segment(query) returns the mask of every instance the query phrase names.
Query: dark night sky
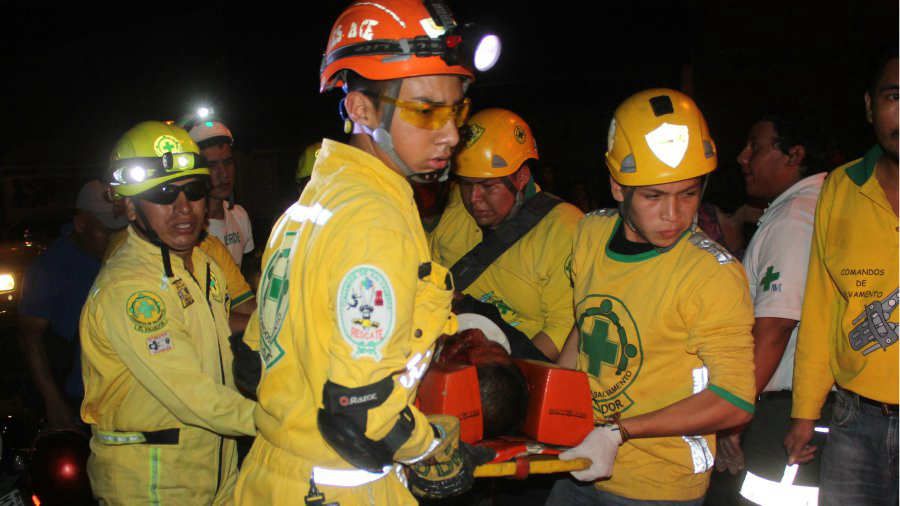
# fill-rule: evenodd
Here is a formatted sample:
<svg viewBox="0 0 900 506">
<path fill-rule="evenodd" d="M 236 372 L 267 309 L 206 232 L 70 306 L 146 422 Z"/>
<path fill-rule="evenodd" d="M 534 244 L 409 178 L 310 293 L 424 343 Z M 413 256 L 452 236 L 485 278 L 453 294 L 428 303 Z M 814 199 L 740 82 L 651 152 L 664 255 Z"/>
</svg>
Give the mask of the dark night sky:
<svg viewBox="0 0 900 506">
<path fill-rule="evenodd" d="M 567 173 L 600 172 L 608 119 L 616 104 L 631 93 L 650 86 L 681 87 L 684 64 L 691 64 L 694 97 L 706 114 L 721 154 L 719 171 L 725 179 L 734 169 L 733 159 L 753 118 L 772 104 L 801 102 L 820 113 L 845 151 L 852 157 L 870 141 L 863 117 L 859 77 L 867 51 L 881 41 L 897 41 L 897 2 L 886 0 L 819 2 L 716 2 L 712 1 L 556 2 L 450 0 L 457 19 L 479 21 L 497 28 L 505 44 L 499 66 L 470 90 L 476 108 L 499 106 L 515 109 L 532 125 L 544 156 Z M 189 3 L 163 4 L 119 4 L 119 9 L 9 9 L 0 44 L 5 105 L 0 135 L 0 163 L 8 165 L 65 163 L 75 165 L 102 164 L 116 138 L 131 125 L 143 119 L 176 119 L 202 101 L 211 102 L 236 134 L 239 149 L 246 151 L 265 148 L 298 149 L 321 136 L 341 137 L 335 105 L 339 94 L 318 95 L 318 66 L 327 33 L 345 1 L 297 2 L 292 10 L 270 2 L 218 3 L 196 7 Z"/>
</svg>

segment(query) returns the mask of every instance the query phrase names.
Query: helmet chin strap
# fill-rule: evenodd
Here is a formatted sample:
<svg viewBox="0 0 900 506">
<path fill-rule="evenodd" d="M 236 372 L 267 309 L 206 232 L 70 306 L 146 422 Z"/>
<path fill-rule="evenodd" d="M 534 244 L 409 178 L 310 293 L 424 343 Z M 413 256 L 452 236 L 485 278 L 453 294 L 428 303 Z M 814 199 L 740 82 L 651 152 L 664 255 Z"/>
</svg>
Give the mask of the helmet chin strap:
<svg viewBox="0 0 900 506">
<path fill-rule="evenodd" d="M 625 225 L 645 241 L 653 246 L 657 252 L 664 253 L 668 251 L 678 244 L 679 241 L 665 247 L 658 247 L 650 241 L 646 234 L 634 223 L 630 216 L 631 201 L 634 193 L 634 187 L 623 187 L 624 199 L 618 206 L 620 214 Z M 703 177 L 702 186 L 700 194 L 700 201 L 701 203 L 708 181 L 708 175 Z M 695 212 L 692 221 L 691 228 L 695 227 L 698 222 L 697 212 Z"/>
<path fill-rule="evenodd" d="M 165 276 L 169 278 L 175 277 L 171 267 L 169 248 L 166 244 L 161 241 L 158 235 L 149 224 L 149 221 L 137 201 L 135 201 L 134 205 L 138 219 L 135 223 L 135 225 L 148 241 L 160 248 Z"/>
<path fill-rule="evenodd" d="M 391 160 L 401 171 L 405 178 L 417 182 L 423 182 L 446 181 L 450 170 L 450 163 L 443 169 L 423 173 L 415 172 L 400 158 L 395 149 L 390 131 L 395 105 L 389 102 L 383 104 L 382 111 L 383 112 L 379 126 L 374 131 L 364 125 L 360 125 L 363 129 L 384 152 L 389 156 Z M 397 100 L 402 83 L 402 79 L 396 79 L 385 92 L 386 96 Z"/>
</svg>

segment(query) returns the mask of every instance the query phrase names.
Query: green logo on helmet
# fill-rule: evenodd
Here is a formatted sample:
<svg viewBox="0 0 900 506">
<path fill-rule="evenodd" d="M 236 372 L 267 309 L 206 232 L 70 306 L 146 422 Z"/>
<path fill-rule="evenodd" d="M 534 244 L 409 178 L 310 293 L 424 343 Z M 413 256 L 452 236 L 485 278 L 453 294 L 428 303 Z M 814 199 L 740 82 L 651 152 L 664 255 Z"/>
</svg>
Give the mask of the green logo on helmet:
<svg viewBox="0 0 900 506">
<path fill-rule="evenodd" d="M 475 144 L 482 135 L 485 129 L 481 126 L 475 123 L 471 123 L 466 126 L 463 136 L 464 138 L 464 144 L 465 148 L 468 148 Z"/>
<path fill-rule="evenodd" d="M 174 137 L 170 135 L 160 135 L 154 142 L 154 150 L 157 155 L 160 156 L 167 152 L 182 152 L 181 143 Z"/>
</svg>

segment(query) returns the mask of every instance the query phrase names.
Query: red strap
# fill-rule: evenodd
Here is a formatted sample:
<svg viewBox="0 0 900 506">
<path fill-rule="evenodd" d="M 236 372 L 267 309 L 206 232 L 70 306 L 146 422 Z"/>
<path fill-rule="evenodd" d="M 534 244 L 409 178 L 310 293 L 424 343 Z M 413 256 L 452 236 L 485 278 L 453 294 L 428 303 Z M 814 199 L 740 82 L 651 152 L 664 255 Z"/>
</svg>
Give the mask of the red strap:
<svg viewBox="0 0 900 506">
<path fill-rule="evenodd" d="M 522 480 L 526 479 L 529 475 L 529 460 L 527 456 L 524 456 L 515 458 L 516 466 L 516 470 L 513 478 L 518 480 Z"/>
</svg>

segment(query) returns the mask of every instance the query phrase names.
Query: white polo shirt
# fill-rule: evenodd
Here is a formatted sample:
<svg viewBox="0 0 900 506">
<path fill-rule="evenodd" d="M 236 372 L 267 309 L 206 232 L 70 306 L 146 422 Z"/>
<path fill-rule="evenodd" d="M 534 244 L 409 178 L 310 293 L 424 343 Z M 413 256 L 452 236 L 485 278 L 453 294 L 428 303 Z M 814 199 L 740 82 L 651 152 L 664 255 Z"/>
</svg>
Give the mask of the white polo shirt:
<svg viewBox="0 0 900 506">
<path fill-rule="evenodd" d="M 207 232 L 221 240 L 228 250 L 238 266 L 241 266 L 243 255 L 250 252 L 255 248 L 252 236 L 252 230 L 248 214 L 242 206 L 236 204 L 229 210 L 226 200 L 221 202 L 224 208 L 224 219 L 208 219 Z"/>
<path fill-rule="evenodd" d="M 826 173 L 819 173 L 807 177 L 797 182 L 776 198 L 768 207 L 758 221 L 758 227 L 749 244 L 743 260 L 749 283 L 750 292 L 754 302 L 754 314 L 755 318 L 772 317 L 800 320 L 808 266 L 816 203 Z M 779 365 L 763 391 L 791 390 L 797 331 L 795 326 Z"/>
</svg>

